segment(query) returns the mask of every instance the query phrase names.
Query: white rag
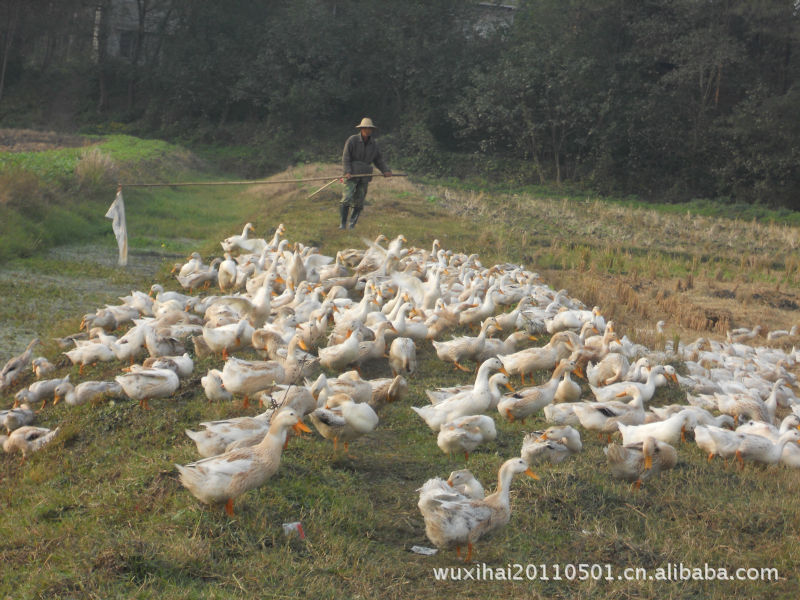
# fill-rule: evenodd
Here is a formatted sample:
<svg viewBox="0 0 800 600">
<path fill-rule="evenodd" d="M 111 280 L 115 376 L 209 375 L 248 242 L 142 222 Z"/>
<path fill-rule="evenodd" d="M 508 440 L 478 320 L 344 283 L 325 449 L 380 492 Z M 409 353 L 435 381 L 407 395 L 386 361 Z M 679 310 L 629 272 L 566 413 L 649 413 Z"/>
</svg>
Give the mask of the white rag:
<svg viewBox="0 0 800 600">
<path fill-rule="evenodd" d="M 105 215 L 106 218 L 112 219 L 112 228 L 118 244 L 119 250 L 119 259 L 118 264 L 121 266 L 127 266 L 127 255 L 128 249 L 125 210 L 121 188 L 117 193 L 115 200 L 109 208 Z"/>
</svg>

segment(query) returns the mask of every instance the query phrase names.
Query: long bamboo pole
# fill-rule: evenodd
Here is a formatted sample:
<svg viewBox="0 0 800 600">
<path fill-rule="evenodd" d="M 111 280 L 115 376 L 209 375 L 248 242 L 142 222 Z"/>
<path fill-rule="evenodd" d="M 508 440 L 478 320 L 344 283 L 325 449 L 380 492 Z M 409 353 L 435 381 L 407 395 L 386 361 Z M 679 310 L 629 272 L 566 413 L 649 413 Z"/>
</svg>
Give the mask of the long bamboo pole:
<svg viewBox="0 0 800 600">
<path fill-rule="evenodd" d="M 332 180 L 330 175 L 325 177 L 319 177 L 281 180 L 254 180 L 232 181 L 210 182 L 183 182 L 161 183 L 126 183 L 120 182 L 118 187 L 166 187 L 189 186 L 214 186 L 237 185 L 262 185 L 275 184 L 298 183 Z M 376 176 L 373 174 L 363 174 L 359 175 L 351 175 L 351 178 L 358 178 Z M 391 177 L 407 177 L 406 173 L 393 173 Z M 338 179 L 344 176 L 338 176 L 333 179 Z"/>
</svg>

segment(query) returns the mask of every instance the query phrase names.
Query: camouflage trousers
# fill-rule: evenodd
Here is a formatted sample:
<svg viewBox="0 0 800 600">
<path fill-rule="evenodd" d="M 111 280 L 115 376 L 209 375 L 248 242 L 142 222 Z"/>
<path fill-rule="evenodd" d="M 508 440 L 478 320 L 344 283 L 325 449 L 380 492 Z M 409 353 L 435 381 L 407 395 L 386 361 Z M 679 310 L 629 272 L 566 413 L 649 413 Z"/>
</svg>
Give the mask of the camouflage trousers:
<svg viewBox="0 0 800 600">
<path fill-rule="evenodd" d="M 358 178 L 354 179 L 346 179 L 344 183 L 345 187 L 342 198 L 341 204 L 353 208 L 362 209 L 369 184 L 366 178 Z"/>
</svg>

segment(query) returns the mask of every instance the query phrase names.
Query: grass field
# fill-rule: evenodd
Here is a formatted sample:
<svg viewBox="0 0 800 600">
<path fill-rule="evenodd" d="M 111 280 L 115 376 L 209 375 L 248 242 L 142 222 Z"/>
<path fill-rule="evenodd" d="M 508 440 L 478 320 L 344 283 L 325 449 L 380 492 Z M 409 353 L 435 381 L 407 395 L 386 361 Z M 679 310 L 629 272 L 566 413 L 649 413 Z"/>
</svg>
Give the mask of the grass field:
<svg viewBox="0 0 800 600">
<path fill-rule="evenodd" d="M 692 442 L 680 446 L 678 467 L 635 492 L 609 477 L 600 440 L 584 434 L 584 453 L 560 466 L 538 468 L 539 482 L 522 477 L 513 483 L 511 524 L 494 536 L 480 541 L 474 557 L 478 564 L 517 572 L 515 565 L 546 565 L 549 581 L 435 581 L 434 568 L 463 566 L 450 551 L 427 557 L 410 552 L 412 545 L 428 546 L 415 490 L 427 479 L 464 467 L 463 459 L 451 460 L 436 447 L 436 437 L 408 407 L 427 403 L 423 390 L 470 380 L 437 360 L 429 344 L 419 345 L 420 369 L 403 401 L 384 407 L 377 432 L 350 445 L 352 456 L 333 457 L 331 445 L 315 434 L 290 442 L 278 473 L 268 484 L 238 499 L 235 518 L 202 505 L 178 483 L 175 465 L 196 459 L 195 446 L 182 432 L 201 421 L 243 414 L 239 404 L 213 405 L 206 401 L 198 379 L 220 359 L 198 360 L 193 376 L 172 399 L 153 402 L 154 410 L 144 411 L 125 399 L 95 407 L 47 406 L 37 422 L 63 428 L 55 443 L 21 464 L 18 456 L 0 456 L 0 596 L 12 598 L 228 598 L 232 597 L 397 598 L 786 598 L 798 595 L 800 513 L 795 495 L 800 472 L 782 467 L 727 469 L 719 462 L 709 463 Z M 3 322 L 34 316 L 42 338 L 76 331 L 81 315 L 134 288 L 147 289 L 154 279 L 177 290 L 167 271 L 176 258 L 196 249 L 207 258 L 221 255 L 218 242 L 251 221 L 264 238 L 282 221 L 290 240 L 316 245 L 325 254 L 363 245 L 361 237 L 405 235 L 410 244 L 428 247 L 436 237 L 446 249 L 479 254 L 484 265 L 513 260 L 541 273 L 547 283 L 604 310 L 621 332 L 654 347 L 665 342 L 653 333 L 655 320 L 666 319 L 669 336 L 691 341 L 701 335 L 720 338 L 725 333 L 697 315 L 712 311 L 730 324 L 788 328 L 796 319 L 798 292 L 797 228 L 609 205 L 594 199 L 550 198 L 446 188 L 433 182 L 378 179 L 372 186 L 368 205 L 356 231 L 337 230 L 336 185 L 309 200 L 314 184 L 285 184 L 244 188 L 126 189 L 132 267 L 123 272 L 113 267 L 116 249 L 111 234 L 97 241 L 94 255 L 61 251 L 8 265 L 19 277 L 2 279 Z M 622 581 L 625 568 L 663 569 L 680 564 L 688 567 L 777 568 L 779 581 Z M 541 418 L 523 425 L 498 422 L 498 439 L 471 455 L 468 466 L 489 489 L 503 460 L 519 454 L 523 432 L 544 426 Z M 81 378 L 76 367 L 59 368 L 74 380 L 111 378 L 122 365 L 112 363 L 89 368 Z M 567 564 L 602 565 L 602 580 L 569 581 Z M 336 165 L 310 165 L 277 175 L 276 179 L 313 177 L 337 172 Z M 683 400 L 684 392 L 674 387 L 658 391 L 654 405 Z M 285 538 L 281 523 L 302 521 L 307 539 Z M 365 371 L 367 377 L 387 376 L 389 368 L 378 363 Z M 55 344 L 48 341 L 43 354 L 57 359 Z M 17 343 L 2 349 L 6 359 Z"/>
</svg>

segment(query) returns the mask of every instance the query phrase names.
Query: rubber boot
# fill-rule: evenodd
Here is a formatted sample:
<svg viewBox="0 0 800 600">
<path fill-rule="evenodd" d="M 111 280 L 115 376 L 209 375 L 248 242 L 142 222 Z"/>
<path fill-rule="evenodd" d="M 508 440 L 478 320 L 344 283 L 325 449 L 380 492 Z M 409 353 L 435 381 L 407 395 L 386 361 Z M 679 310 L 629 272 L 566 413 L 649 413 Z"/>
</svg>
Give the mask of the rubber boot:
<svg viewBox="0 0 800 600">
<path fill-rule="evenodd" d="M 346 229 L 347 227 L 348 214 L 349 210 L 349 206 L 345 204 L 340 204 L 340 222 L 339 229 Z"/>
<path fill-rule="evenodd" d="M 352 212 L 349 224 L 349 229 L 353 229 L 356 224 L 360 214 L 363 208 L 355 207 Z"/>
</svg>

